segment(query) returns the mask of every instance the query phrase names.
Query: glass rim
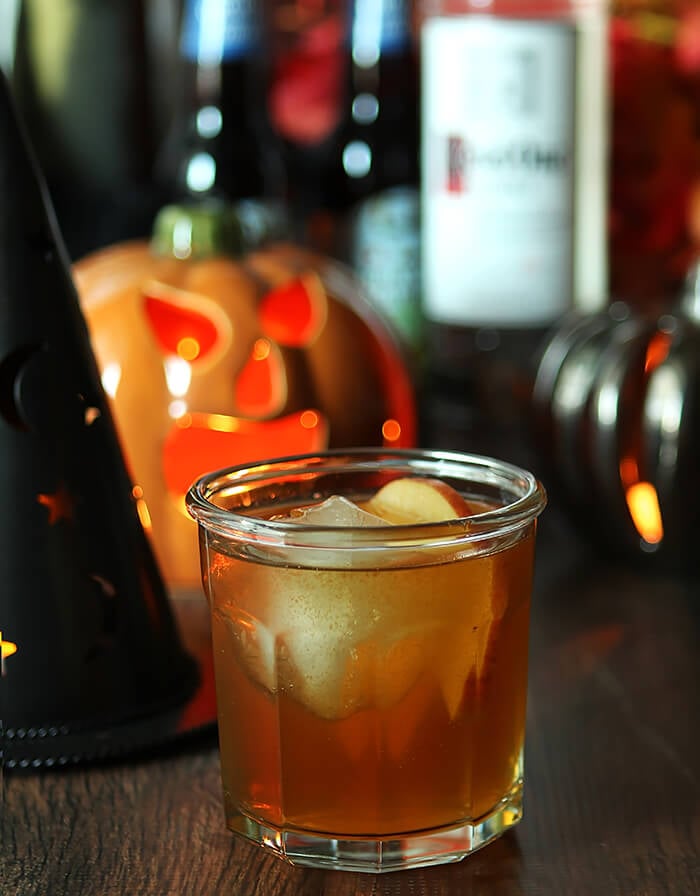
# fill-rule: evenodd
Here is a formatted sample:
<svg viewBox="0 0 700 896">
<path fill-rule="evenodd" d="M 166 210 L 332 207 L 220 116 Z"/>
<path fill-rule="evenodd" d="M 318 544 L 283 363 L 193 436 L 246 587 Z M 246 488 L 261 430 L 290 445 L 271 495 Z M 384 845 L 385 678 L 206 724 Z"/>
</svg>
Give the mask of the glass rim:
<svg viewBox="0 0 700 896">
<path fill-rule="evenodd" d="M 545 489 L 534 474 L 516 465 L 488 456 L 462 452 L 425 449 L 347 448 L 264 459 L 223 468 L 203 474 L 192 485 L 186 495 L 186 509 L 200 526 L 224 538 L 286 548 L 327 546 L 336 549 L 415 547 L 419 545 L 453 545 L 504 536 L 523 528 L 535 520 L 547 503 Z M 412 463 L 416 465 L 407 474 L 457 479 L 510 487 L 522 493 L 513 501 L 477 514 L 439 522 L 421 522 L 371 527 L 316 525 L 290 520 L 273 520 L 222 507 L 210 500 L 216 495 L 237 494 L 289 474 L 296 477 L 326 472 L 387 471 Z"/>
</svg>

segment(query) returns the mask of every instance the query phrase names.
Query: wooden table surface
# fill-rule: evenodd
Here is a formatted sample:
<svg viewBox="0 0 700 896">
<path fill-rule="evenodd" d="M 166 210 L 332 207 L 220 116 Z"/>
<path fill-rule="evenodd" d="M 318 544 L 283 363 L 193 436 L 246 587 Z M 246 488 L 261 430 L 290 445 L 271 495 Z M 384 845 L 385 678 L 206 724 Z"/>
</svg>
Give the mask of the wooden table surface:
<svg viewBox="0 0 700 896">
<path fill-rule="evenodd" d="M 150 755 L 119 762 L 40 773 L 4 773 L 3 789 L 0 893 L 4 896 L 211 896 L 216 893 L 231 896 L 436 896 L 444 894 L 579 896 L 690 896 L 700 891 L 700 584 L 602 561 L 591 547 L 572 532 L 565 518 L 551 506 L 541 520 L 533 608 L 524 821 L 513 831 L 461 863 L 429 869 L 377 875 L 292 868 L 228 833 L 224 827 L 216 739 L 211 725 Z M 206 649 L 207 634 L 198 599 L 178 605 L 194 650 Z"/>
</svg>

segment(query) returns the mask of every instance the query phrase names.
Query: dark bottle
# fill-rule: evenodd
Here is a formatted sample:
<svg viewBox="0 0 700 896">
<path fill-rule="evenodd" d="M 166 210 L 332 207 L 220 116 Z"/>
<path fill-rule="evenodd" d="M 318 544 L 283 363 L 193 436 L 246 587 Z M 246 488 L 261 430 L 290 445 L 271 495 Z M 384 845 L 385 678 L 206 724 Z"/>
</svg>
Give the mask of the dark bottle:
<svg viewBox="0 0 700 896">
<path fill-rule="evenodd" d="M 317 187 L 316 203 L 309 216 L 308 240 L 346 260 L 358 275 L 370 299 L 391 320 L 409 345 L 416 348 L 419 340 L 420 233 L 419 220 L 419 115 L 417 54 L 411 28 L 411 4 L 405 0 L 355 0 L 349 6 L 345 108 L 343 118 L 327 148 L 325 157 L 311 182 Z M 329 231 L 317 222 L 333 221 L 331 242 L 324 244 Z"/>
<path fill-rule="evenodd" d="M 158 202 L 150 177 L 158 138 L 148 68 L 147 17 L 143 0 L 21 0 L 11 79 L 13 92 L 47 182 L 70 256 L 74 258 L 114 241 L 147 234 Z"/>
<path fill-rule="evenodd" d="M 281 148 L 269 120 L 267 105 L 267 55 L 264 45 L 265 31 L 257 0 L 186 0 L 183 11 L 180 48 L 183 82 L 183 108 L 166 140 L 157 168 L 157 178 L 164 187 L 169 200 L 177 202 L 208 201 L 232 203 L 243 226 L 246 242 L 253 246 L 285 230 L 285 174 Z"/>
</svg>

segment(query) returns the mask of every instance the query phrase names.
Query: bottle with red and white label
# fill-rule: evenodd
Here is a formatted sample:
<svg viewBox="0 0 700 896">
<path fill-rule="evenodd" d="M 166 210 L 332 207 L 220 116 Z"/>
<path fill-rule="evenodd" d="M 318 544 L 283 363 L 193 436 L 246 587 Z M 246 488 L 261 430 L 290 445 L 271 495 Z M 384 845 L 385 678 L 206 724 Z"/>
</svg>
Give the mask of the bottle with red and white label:
<svg viewBox="0 0 700 896">
<path fill-rule="evenodd" d="M 473 371 L 474 358 L 499 355 L 507 362 L 516 351 L 526 360 L 546 329 L 571 306 L 593 308 L 604 302 L 606 287 L 605 266 L 606 48 L 603 0 L 424 0 L 421 8 L 422 132 L 421 140 L 423 305 L 427 329 L 429 365 L 437 377 L 458 383 L 482 375 Z"/>
</svg>

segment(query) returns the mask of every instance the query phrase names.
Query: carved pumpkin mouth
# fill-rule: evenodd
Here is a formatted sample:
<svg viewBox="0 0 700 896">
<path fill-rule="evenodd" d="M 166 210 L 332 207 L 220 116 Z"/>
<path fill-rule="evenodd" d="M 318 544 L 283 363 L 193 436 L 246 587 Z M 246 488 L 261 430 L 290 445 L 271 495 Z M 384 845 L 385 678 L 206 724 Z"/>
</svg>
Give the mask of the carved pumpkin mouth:
<svg viewBox="0 0 700 896">
<path fill-rule="evenodd" d="M 255 421 L 221 414 L 189 413 L 176 420 L 166 438 L 163 448 L 163 469 L 167 487 L 172 496 L 182 499 L 193 482 L 203 473 L 238 464 L 261 460 L 269 456 L 275 445 L 284 445 L 285 454 L 296 454 L 320 451 L 327 447 L 329 427 L 325 416 L 312 408 L 281 417 L 264 421 Z"/>
</svg>

